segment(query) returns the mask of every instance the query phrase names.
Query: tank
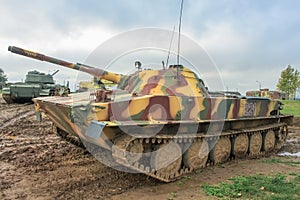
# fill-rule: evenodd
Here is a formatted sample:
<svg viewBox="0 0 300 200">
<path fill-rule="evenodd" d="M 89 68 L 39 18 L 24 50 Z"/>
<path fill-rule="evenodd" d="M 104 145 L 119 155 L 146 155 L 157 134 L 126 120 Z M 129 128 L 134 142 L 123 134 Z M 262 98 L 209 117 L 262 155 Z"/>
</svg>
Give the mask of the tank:
<svg viewBox="0 0 300 200">
<path fill-rule="evenodd" d="M 27 74 L 24 82 L 8 83 L 3 86 L 2 95 L 3 99 L 8 103 L 26 103 L 31 102 L 32 98 L 39 97 L 47 96 L 62 95 L 66 95 L 71 92 L 68 87 L 54 83 L 53 76 L 60 70 L 56 70 L 53 74 L 46 74 L 35 70 L 33 71 L 29 71 Z"/>
<path fill-rule="evenodd" d="M 103 154 L 108 151 L 111 158 L 115 163 L 128 169 L 142 173 L 165 182 L 173 181 L 197 169 L 229 161 L 233 159 L 258 157 L 276 152 L 281 148 L 288 134 L 288 127 L 292 122 L 294 116 L 281 114 L 282 104 L 277 100 L 253 97 L 234 98 L 224 95 L 210 96 L 202 80 L 192 70 L 180 65 L 171 65 L 168 69 L 154 70 L 142 70 L 140 61 L 136 63 L 137 71 L 129 75 L 124 75 L 106 71 L 102 69 L 81 64 L 74 64 L 30 51 L 15 47 L 8 47 L 11 52 L 85 72 L 100 79 L 104 79 L 119 84 L 115 90 L 109 90 L 105 88 L 92 91 L 87 95 L 84 93 L 72 94 L 65 97 L 40 97 L 33 99 L 37 113 L 45 113 L 54 125 L 54 131 L 66 137 L 80 138 L 85 146 L 90 143 L 92 147 L 103 149 L 96 153 Z"/>
<path fill-rule="evenodd" d="M 115 86 L 115 84 L 110 81 L 104 80 L 106 79 L 98 79 L 95 77 L 88 81 L 83 81 L 79 82 L 78 86 L 78 90 L 77 88 L 76 92 L 82 92 L 87 91 L 91 89 L 99 89 L 110 88 Z"/>
<path fill-rule="evenodd" d="M 260 89 L 256 91 L 246 91 L 246 96 L 264 97 L 268 98 L 281 100 L 285 100 L 285 94 L 284 92 L 276 91 L 270 91 L 270 90 L 266 88 L 264 89 Z"/>
</svg>

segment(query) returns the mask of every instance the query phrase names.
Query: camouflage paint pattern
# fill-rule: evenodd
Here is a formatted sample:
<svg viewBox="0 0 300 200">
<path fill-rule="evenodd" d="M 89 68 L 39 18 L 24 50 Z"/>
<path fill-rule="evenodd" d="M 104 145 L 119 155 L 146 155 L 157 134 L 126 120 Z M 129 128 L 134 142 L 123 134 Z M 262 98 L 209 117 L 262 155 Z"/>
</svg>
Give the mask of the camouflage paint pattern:
<svg viewBox="0 0 300 200">
<path fill-rule="evenodd" d="M 130 123 L 130 121 L 139 121 L 139 124 L 152 124 L 158 121 L 165 123 L 179 123 L 184 121 L 189 122 L 201 122 L 213 120 L 228 120 L 248 118 L 259 117 L 270 117 L 272 111 L 278 110 L 279 105 L 277 101 L 269 100 L 238 99 L 220 98 L 192 97 L 165 96 L 144 95 L 146 96 L 134 97 L 129 100 L 105 102 L 94 102 L 89 105 L 86 114 L 87 118 L 91 118 L 94 120 L 107 122 L 108 126 L 116 126 L 121 123 L 123 124 Z M 74 93 L 68 97 L 51 97 L 35 98 L 34 101 L 36 104 L 36 109 L 46 112 L 48 115 L 55 116 L 58 120 L 55 121 L 72 121 L 72 109 L 76 105 L 85 104 L 82 102 L 88 102 L 88 99 L 81 99 L 80 102 Z"/>
<path fill-rule="evenodd" d="M 248 91 L 246 92 L 246 96 L 261 97 L 269 98 L 272 99 L 276 99 L 280 100 L 281 99 L 285 99 L 285 93 L 277 91 L 270 91 L 267 89 L 262 89 L 258 91 Z"/>
<path fill-rule="evenodd" d="M 82 99 L 77 96 L 81 94 L 72 94 L 68 97 L 51 97 L 35 98 L 34 100 L 37 111 L 46 113 L 50 120 L 54 122 L 56 126 L 68 133 L 79 136 L 82 139 L 92 142 L 105 148 L 110 149 L 106 145 L 105 138 L 115 138 L 117 133 L 114 128 L 119 127 L 124 127 L 133 125 L 146 126 L 154 126 L 158 125 L 162 126 L 171 124 L 178 125 L 183 124 L 192 125 L 221 120 L 228 121 L 261 118 L 261 120 L 271 117 L 271 112 L 279 108 L 278 102 L 270 100 L 236 99 L 220 98 L 196 97 L 172 96 L 161 96 L 147 95 L 139 97 L 134 97 L 128 100 L 113 102 L 91 102 L 86 98 L 88 94 L 82 96 Z M 86 131 L 91 121 L 100 121 L 105 123 L 106 125 L 102 133 L 106 137 L 92 138 L 87 137 Z M 144 131 L 139 134 L 144 134 Z"/>
<path fill-rule="evenodd" d="M 79 86 L 78 91 L 88 91 L 90 89 L 99 89 L 101 88 L 98 82 L 98 79 L 96 78 L 91 79 L 93 80 L 87 81 L 83 81 L 79 82 Z M 104 80 L 106 79 L 100 79 L 101 82 L 105 88 L 110 88 L 115 86 L 116 84 L 110 81 Z"/>
<path fill-rule="evenodd" d="M 100 69 L 80 64 L 74 64 L 16 47 L 9 47 L 9 51 L 40 60 L 49 62 L 70 68 L 86 72 L 96 77 L 104 79 L 118 83 L 118 90 L 101 92 L 101 100 L 95 101 L 97 92 L 88 94 L 86 93 L 73 94 L 66 97 L 55 97 L 35 98 L 34 100 L 37 111 L 41 111 L 47 114 L 50 119 L 60 128 L 70 133 L 84 137 L 84 127 L 86 128 L 92 120 L 104 122 L 107 126 L 104 128 L 123 126 L 135 124 L 142 125 L 169 124 L 178 124 L 183 123 L 198 124 L 218 120 L 223 120 L 227 121 L 260 118 L 267 118 L 280 113 L 278 111 L 280 106 L 279 101 L 255 98 L 249 99 L 245 99 L 221 97 L 210 97 L 201 79 L 192 71 L 180 65 L 171 66 L 167 69 L 157 70 L 148 70 L 138 71 L 130 75 L 123 75 L 105 71 Z"/>
</svg>

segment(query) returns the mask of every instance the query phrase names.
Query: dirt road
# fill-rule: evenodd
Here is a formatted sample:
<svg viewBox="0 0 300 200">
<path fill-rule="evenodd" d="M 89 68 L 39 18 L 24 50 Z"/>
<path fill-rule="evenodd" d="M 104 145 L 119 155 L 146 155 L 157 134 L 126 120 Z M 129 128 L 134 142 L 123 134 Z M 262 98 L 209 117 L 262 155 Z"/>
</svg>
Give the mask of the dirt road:
<svg viewBox="0 0 300 200">
<path fill-rule="evenodd" d="M 200 187 L 202 183 L 210 183 L 212 184 L 227 180 L 230 177 L 241 175 L 248 175 L 260 173 L 267 174 L 281 172 L 281 173 L 292 172 L 300 173 L 300 166 L 292 166 L 284 164 L 277 164 L 265 162 L 270 158 L 265 158 L 257 160 L 236 160 L 226 164 L 212 167 L 197 171 L 175 182 L 166 184 L 141 174 L 133 174 L 117 171 L 106 166 L 97 161 L 93 156 L 83 149 L 66 142 L 51 132 L 51 122 L 44 119 L 42 123 L 35 121 L 34 105 L 30 104 L 24 105 L 14 104 L 8 105 L 0 98 L 0 199 L 7 199 L 108 199 L 202 199 L 206 197 Z M 296 119 L 294 128 L 292 127 L 286 144 L 282 151 L 293 153 L 300 152 L 300 119 Z M 284 160 L 295 160 L 300 161 L 298 157 L 279 157 Z"/>
</svg>

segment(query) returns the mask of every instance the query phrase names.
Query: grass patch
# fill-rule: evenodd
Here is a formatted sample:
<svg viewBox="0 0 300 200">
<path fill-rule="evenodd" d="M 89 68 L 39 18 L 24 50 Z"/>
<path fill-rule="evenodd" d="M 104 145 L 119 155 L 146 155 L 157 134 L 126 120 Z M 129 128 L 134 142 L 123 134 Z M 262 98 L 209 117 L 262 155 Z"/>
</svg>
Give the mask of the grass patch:
<svg viewBox="0 0 300 200">
<path fill-rule="evenodd" d="M 232 182 L 229 183 L 223 182 L 216 186 L 206 184 L 202 185 L 202 188 L 206 194 L 211 196 L 215 196 L 221 199 L 236 199 L 234 198 L 249 199 L 280 200 L 290 199 L 288 200 L 295 200 L 300 198 L 300 174 L 296 174 L 289 182 L 284 174 L 278 174 L 274 176 L 268 176 L 258 175 L 246 177 L 240 176 L 234 178 L 228 179 Z"/>
<path fill-rule="evenodd" d="M 290 161 L 288 160 L 284 161 L 278 158 L 271 158 L 269 159 L 264 160 L 261 162 L 276 164 L 280 163 L 292 166 L 298 166 L 300 163 L 299 161 Z"/>
<path fill-rule="evenodd" d="M 189 176 L 184 176 L 183 179 L 186 180 L 191 180 L 191 177 Z"/>
<path fill-rule="evenodd" d="M 169 195 L 168 200 L 173 200 L 177 195 L 177 193 L 176 192 L 173 192 L 169 193 Z"/>
<path fill-rule="evenodd" d="M 300 101 L 294 100 L 282 100 L 280 101 L 284 104 L 283 106 L 283 110 L 281 112 L 284 114 L 288 114 L 293 115 L 297 117 L 300 117 Z"/>
<path fill-rule="evenodd" d="M 184 184 L 184 182 L 180 181 L 178 181 L 177 184 L 179 186 L 183 186 Z"/>
</svg>

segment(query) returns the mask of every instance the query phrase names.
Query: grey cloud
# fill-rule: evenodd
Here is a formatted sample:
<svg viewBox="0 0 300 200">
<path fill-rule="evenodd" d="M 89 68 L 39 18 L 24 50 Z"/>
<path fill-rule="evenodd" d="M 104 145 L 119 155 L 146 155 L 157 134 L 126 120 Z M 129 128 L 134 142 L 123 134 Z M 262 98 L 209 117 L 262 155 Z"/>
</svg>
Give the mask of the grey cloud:
<svg viewBox="0 0 300 200">
<path fill-rule="evenodd" d="M 268 80 L 264 81 L 265 85 L 274 88 L 277 82 L 277 77 L 283 69 L 284 65 L 291 64 L 296 67 L 300 66 L 299 50 L 300 42 L 300 2 L 291 0 L 282 1 L 276 0 L 272 1 L 264 0 L 245 1 L 227 0 L 211 1 L 185 0 L 182 32 L 191 37 L 207 50 L 213 60 L 224 74 L 224 84 L 235 89 L 235 83 L 244 90 L 248 87 L 256 88 L 255 79 L 263 80 L 265 76 L 269 76 Z M 0 44 L 5 47 L 0 49 L 1 61 L 1 67 L 11 74 L 10 70 L 14 68 L 25 74 L 32 66 L 41 69 L 56 68 L 47 64 L 16 57 L 6 55 L 7 41 L 17 42 L 27 48 L 32 48 L 45 52 L 52 52 L 54 56 L 76 62 L 83 62 L 90 52 L 85 49 L 80 49 L 80 45 L 75 49 L 66 47 L 62 49 L 57 49 L 61 46 L 60 42 L 71 38 L 76 44 L 76 38 L 83 34 L 85 29 L 92 27 L 98 27 L 103 24 L 115 30 L 112 34 L 143 27 L 158 27 L 166 29 L 170 29 L 178 23 L 179 8 L 180 0 L 156 0 L 152 1 L 144 0 L 122 0 L 108 1 L 90 0 L 84 1 L 78 0 L 72 1 L 68 0 L 46 1 L 33 0 L 25 1 L 10 0 L 0 5 L 0 25 L 2 29 L 0 35 Z M 226 36 L 224 30 L 219 28 L 224 25 L 229 28 Z M 15 80 L 22 76 L 13 75 L 8 79 Z M 95 38 L 95 46 L 90 49 L 97 48 L 99 38 Z M 200 67 L 205 66 L 209 67 L 209 63 L 202 63 Z M 74 72 L 66 70 L 66 76 Z M 238 72 L 230 76 L 230 72 Z M 168 41 L 163 45 L 168 47 Z M 274 70 L 271 74 L 270 69 Z"/>
</svg>

